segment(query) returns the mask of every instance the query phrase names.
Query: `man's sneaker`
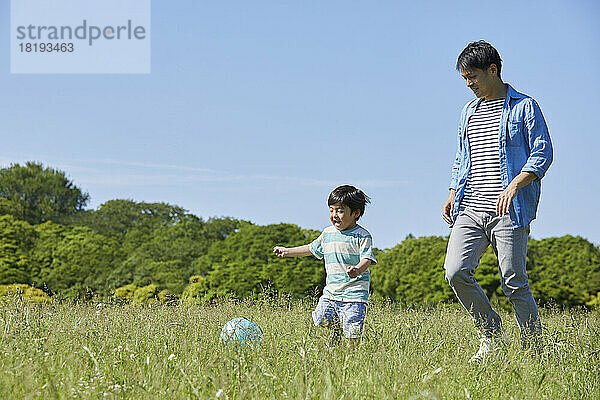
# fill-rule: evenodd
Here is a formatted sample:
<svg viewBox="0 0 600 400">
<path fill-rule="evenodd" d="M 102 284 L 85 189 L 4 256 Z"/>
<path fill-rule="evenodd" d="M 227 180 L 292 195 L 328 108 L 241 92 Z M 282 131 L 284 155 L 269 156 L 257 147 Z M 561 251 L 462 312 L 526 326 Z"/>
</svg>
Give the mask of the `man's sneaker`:
<svg viewBox="0 0 600 400">
<path fill-rule="evenodd" d="M 480 339 L 480 346 L 477 352 L 473 355 L 469 361 L 469 363 L 474 363 L 486 360 L 489 356 L 493 354 L 499 349 L 502 338 L 494 338 L 484 337 Z"/>
</svg>

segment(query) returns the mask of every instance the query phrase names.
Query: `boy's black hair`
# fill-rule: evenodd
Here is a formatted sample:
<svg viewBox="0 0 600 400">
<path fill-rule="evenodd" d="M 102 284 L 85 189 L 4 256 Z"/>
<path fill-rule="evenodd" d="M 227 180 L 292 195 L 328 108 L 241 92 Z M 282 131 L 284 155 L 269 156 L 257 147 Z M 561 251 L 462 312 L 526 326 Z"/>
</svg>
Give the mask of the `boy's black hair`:
<svg viewBox="0 0 600 400">
<path fill-rule="evenodd" d="M 358 218 L 364 214 L 366 204 L 370 202 L 370 198 L 365 193 L 351 185 L 343 185 L 334 189 L 330 194 L 328 200 L 328 206 L 340 203 L 340 204 L 348 206 L 353 213 L 356 210 L 360 210 L 360 214 Z"/>
<path fill-rule="evenodd" d="M 497 68 L 498 79 L 501 77 L 501 59 L 497 50 L 490 44 L 482 40 L 470 43 L 469 43 L 460 54 L 457 60 L 456 69 L 459 71 L 463 70 L 467 71 L 477 69 L 487 70 L 491 64 L 495 64 Z"/>
</svg>

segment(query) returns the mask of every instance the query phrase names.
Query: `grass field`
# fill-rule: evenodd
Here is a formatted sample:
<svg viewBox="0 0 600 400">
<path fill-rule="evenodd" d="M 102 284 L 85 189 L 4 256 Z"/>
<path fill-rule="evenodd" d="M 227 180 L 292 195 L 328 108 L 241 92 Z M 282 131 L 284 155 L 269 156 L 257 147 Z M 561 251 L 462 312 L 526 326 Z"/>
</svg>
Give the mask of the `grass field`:
<svg viewBox="0 0 600 400">
<path fill-rule="evenodd" d="M 327 332 L 311 327 L 310 312 L 317 300 L 264 299 L 251 302 L 227 302 L 218 305 L 196 306 L 159 306 L 147 307 L 112 304 L 80 304 L 28 305 L 18 301 L 0 304 L 0 399 L 62 398 L 125 399 L 169 398 L 272 399 L 535 399 L 600 399 L 600 316 L 598 312 L 542 310 L 545 348 L 540 358 L 520 350 L 516 322 L 511 314 L 502 313 L 507 333 L 512 340 L 495 358 L 483 364 L 470 366 L 467 361 L 479 345 L 470 319 L 455 304 L 421 308 L 409 308 L 374 300 L 369 307 L 363 340 L 354 352 L 348 353 L 345 346 L 327 347 Z M 236 316 L 244 316 L 257 322 L 264 332 L 262 345 L 258 349 L 239 352 L 219 344 L 219 333 L 223 323 Z"/>
</svg>

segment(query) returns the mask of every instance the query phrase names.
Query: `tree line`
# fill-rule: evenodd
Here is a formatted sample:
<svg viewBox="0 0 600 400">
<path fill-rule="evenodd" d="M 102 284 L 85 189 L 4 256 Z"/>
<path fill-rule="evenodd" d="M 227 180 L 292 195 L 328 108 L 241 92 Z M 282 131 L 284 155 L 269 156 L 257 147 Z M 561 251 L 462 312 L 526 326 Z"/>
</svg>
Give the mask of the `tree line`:
<svg viewBox="0 0 600 400">
<path fill-rule="evenodd" d="M 319 235 L 318 231 L 303 229 L 293 224 L 255 225 L 250 222 L 224 217 L 204 220 L 175 205 L 111 199 L 94 210 L 85 209 L 90 197 L 68 179 L 64 172 L 31 161 L 22 166 L 15 164 L 0 170 L 0 298 L 9 285 L 21 291 L 33 286 L 36 296 L 46 295 L 61 298 L 89 298 L 93 296 L 114 296 L 118 299 L 131 302 L 210 301 L 226 296 L 243 297 L 257 295 L 268 289 L 298 297 L 319 294 L 326 281 L 322 262 L 310 257 L 278 259 L 271 254 L 274 245 L 294 246 L 307 243 Z M 529 241 L 527 260 L 532 292 L 540 302 L 569 306 L 581 305 L 600 306 L 600 248 L 580 237 L 564 236 Z M 416 238 L 409 235 L 403 242 L 390 249 L 374 251 L 379 263 L 371 268 L 373 294 L 411 304 L 429 302 L 454 301 L 454 296 L 444 277 L 443 266 L 448 237 L 431 236 Z M 502 304 L 507 300 L 501 293 L 497 260 L 490 247 L 482 258 L 475 274 L 485 292 L 494 300 Z"/>
</svg>

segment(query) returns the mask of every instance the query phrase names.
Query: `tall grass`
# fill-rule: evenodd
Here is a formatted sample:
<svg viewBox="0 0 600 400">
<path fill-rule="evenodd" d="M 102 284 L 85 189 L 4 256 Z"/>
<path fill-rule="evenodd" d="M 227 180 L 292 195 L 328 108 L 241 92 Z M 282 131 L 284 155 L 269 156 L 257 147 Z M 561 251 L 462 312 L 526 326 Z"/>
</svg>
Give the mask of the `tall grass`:
<svg viewBox="0 0 600 400">
<path fill-rule="evenodd" d="M 166 399 L 194 398 L 247 399 L 366 399 L 600 399 L 600 313 L 542 309 L 545 348 L 541 357 L 520 350 L 517 326 L 512 315 L 501 312 L 510 342 L 494 358 L 476 366 L 466 362 L 477 349 L 478 341 L 469 316 L 455 305 L 441 305 L 417 308 L 403 307 L 383 301 L 374 301 L 369 306 L 363 339 L 355 351 L 349 352 L 344 345 L 329 347 L 327 331 L 312 327 L 310 313 L 317 300 L 292 300 L 279 298 L 198 306 L 136 306 L 112 304 L 79 304 L 29 305 L 18 300 L 0 304 L 0 398 L 13 399 L 45 398 Z M 262 346 L 238 352 L 219 343 L 220 329 L 225 322 L 236 316 L 244 316 L 258 323 L 263 331 Z"/>
</svg>

